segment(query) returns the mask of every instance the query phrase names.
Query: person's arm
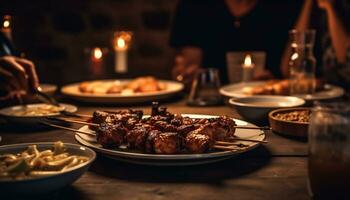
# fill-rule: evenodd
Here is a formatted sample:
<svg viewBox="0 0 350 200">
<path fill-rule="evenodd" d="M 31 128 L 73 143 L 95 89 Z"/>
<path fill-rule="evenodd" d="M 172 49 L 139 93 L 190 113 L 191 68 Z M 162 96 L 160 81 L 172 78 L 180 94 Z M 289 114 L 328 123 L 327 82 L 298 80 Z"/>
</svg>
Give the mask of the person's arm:
<svg viewBox="0 0 350 200">
<path fill-rule="evenodd" d="M 347 50 L 349 47 L 349 36 L 345 29 L 344 25 L 337 13 L 334 7 L 335 0 L 318 0 L 318 6 L 325 11 L 327 15 L 327 19 L 328 29 L 330 33 L 332 44 L 335 50 L 336 57 L 339 63 L 344 63 L 346 59 L 346 54 Z"/>
<path fill-rule="evenodd" d="M 174 18 L 171 32 L 170 37 L 170 46 L 177 50 L 174 60 L 172 71 L 172 78 L 178 81 L 182 82 L 188 86 L 192 81 L 193 76 L 202 64 L 202 47 L 203 43 L 202 41 L 203 15 L 206 14 L 202 10 L 202 6 L 207 6 L 206 4 L 202 5 L 196 1 L 179 1 L 175 14 Z"/>
<path fill-rule="evenodd" d="M 313 4 L 313 1 L 311 0 L 305 0 L 298 18 L 294 26 L 294 29 L 301 31 L 308 29 L 310 20 L 311 12 Z M 291 53 L 291 50 L 289 40 L 286 45 L 285 49 L 282 55 L 280 67 L 283 77 L 289 77 L 289 66 L 288 68 L 289 57 Z"/>
<path fill-rule="evenodd" d="M 174 66 L 172 72 L 172 76 L 175 80 L 180 81 L 187 85 L 189 85 L 192 81 L 194 75 L 196 71 L 200 68 L 202 61 L 202 51 L 199 47 L 195 47 L 185 46 L 187 47 L 180 48 L 175 58 Z"/>
</svg>

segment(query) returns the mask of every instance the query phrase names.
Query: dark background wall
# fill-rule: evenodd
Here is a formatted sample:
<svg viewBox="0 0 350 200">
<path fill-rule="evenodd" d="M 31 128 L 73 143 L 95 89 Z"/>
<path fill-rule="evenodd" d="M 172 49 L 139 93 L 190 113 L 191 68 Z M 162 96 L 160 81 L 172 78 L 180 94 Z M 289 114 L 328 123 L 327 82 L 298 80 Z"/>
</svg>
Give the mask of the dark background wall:
<svg viewBox="0 0 350 200">
<path fill-rule="evenodd" d="M 114 78 L 133 77 L 141 75 L 153 75 L 160 78 L 169 78 L 173 55 L 173 51 L 168 44 L 172 18 L 177 1 L 171 0 L 31 0 L 0 0 L 0 14 L 10 14 L 13 18 L 13 40 L 18 50 L 25 53 L 26 57 L 34 61 L 42 82 L 59 84 L 59 85 L 88 79 L 101 78 Z M 133 31 L 134 39 L 129 54 L 129 72 L 126 76 L 113 73 L 114 52 L 112 49 L 111 40 L 115 30 L 126 30 Z M 105 74 L 99 77 L 92 76 L 87 63 L 87 56 L 84 52 L 85 48 L 94 46 L 105 47 L 110 50 L 105 58 Z"/>
</svg>

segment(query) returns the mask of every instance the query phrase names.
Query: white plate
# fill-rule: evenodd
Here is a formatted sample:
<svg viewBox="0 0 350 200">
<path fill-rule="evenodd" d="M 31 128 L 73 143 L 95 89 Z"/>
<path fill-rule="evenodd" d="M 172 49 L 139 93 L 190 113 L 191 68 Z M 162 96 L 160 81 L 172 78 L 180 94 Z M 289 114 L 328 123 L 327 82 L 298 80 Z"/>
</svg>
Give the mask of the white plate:
<svg viewBox="0 0 350 200">
<path fill-rule="evenodd" d="M 89 147 L 102 154 L 117 160 L 133 163 L 148 165 L 157 165 L 168 166 L 170 165 L 175 166 L 194 165 L 215 162 L 229 158 L 250 150 L 258 146 L 260 143 L 252 142 L 238 141 L 236 142 L 248 145 L 248 146 L 238 151 L 218 151 L 199 154 L 174 154 L 170 155 L 154 154 L 150 154 L 142 153 L 137 151 L 117 149 L 107 149 L 98 144 L 95 137 L 85 135 L 80 133 L 76 133 L 75 138 L 81 144 Z M 265 139 L 265 134 L 263 131 L 256 129 L 236 129 L 236 133 L 235 133 L 238 137 L 257 140 L 262 141 Z M 183 114 L 183 116 L 187 116 L 193 118 L 210 118 L 217 117 L 219 116 L 205 115 Z M 242 126 L 256 126 L 249 123 L 238 119 L 234 119 L 237 125 Z M 94 132 L 87 127 L 89 126 L 84 126 L 79 129 L 81 131 Z"/>
<path fill-rule="evenodd" d="M 31 125 L 40 123 L 40 121 L 44 118 L 48 117 L 52 117 L 60 115 L 60 113 L 54 113 L 46 115 L 38 116 L 19 116 L 11 114 L 13 111 L 18 110 L 23 108 L 23 106 L 22 105 L 18 105 L 16 106 L 9 107 L 1 109 L 0 110 L 0 116 L 8 122 L 11 123 L 17 123 L 25 125 Z M 65 111 L 73 113 L 77 111 L 77 107 L 73 105 L 69 104 L 60 104 L 60 106 L 64 107 Z M 32 107 L 39 107 L 48 104 L 41 103 L 37 103 L 39 104 L 28 104 L 25 106 Z"/>
<path fill-rule="evenodd" d="M 101 94 L 83 93 L 79 91 L 79 87 L 80 83 L 76 83 L 64 86 L 61 90 L 62 93 L 74 99 L 85 102 L 96 103 L 137 103 L 153 101 L 161 100 L 170 97 L 179 92 L 183 90 L 184 86 L 183 84 L 178 82 L 173 81 L 161 80 L 157 80 L 161 83 L 166 84 L 166 89 L 162 91 L 153 92 L 145 93 L 137 93 L 129 95 L 113 94 Z M 132 81 L 129 79 L 125 79 L 123 80 L 119 80 L 121 84 L 123 84 Z M 118 81 L 116 80 L 99 80 L 97 81 L 105 82 Z"/>
<path fill-rule="evenodd" d="M 316 92 L 316 93 L 308 95 L 294 95 L 296 96 L 304 99 L 309 101 L 318 100 L 324 100 L 336 98 L 343 96 L 345 92 L 343 88 L 336 86 L 327 84 L 324 86 L 325 90 Z M 253 87 L 261 85 L 265 83 L 265 81 L 255 81 L 253 82 L 232 84 L 224 86 L 220 89 L 220 93 L 225 96 L 230 97 L 236 98 L 240 98 L 250 96 L 243 92 L 243 88 L 246 87 Z"/>
<path fill-rule="evenodd" d="M 47 194 L 62 188 L 72 183 L 80 177 L 89 167 L 96 157 L 96 153 L 92 150 L 88 148 L 75 144 L 64 143 L 67 152 L 76 155 L 85 156 L 89 158 L 89 161 L 77 166 L 70 169 L 64 172 L 53 175 L 42 177 L 31 178 L 22 180 L 0 180 L 0 193 L 3 195 L 7 194 L 8 195 L 38 195 Z M 36 144 L 39 150 L 52 149 L 54 143 L 50 142 L 43 143 L 28 143 L 9 145 L 0 146 L 0 155 L 4 154 L 9 153 L 15 154 L 23 151 L 27 149 L 28 145 Z M 6 199 L 6 197 L 3 198 Z"/>
</svg>

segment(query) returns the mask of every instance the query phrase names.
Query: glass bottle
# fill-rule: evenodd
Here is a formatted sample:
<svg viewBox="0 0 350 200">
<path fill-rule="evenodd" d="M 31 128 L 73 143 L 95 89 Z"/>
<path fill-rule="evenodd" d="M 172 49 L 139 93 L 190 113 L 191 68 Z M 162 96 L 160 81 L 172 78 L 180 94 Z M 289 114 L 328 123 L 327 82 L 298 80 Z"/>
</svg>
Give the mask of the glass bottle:
<svg viewBox="0 0 350 200">
<path fill-rule="evenodd" d="M 302 31 L 292 30 L 289 32 L 291 44 L 291 48 L 292 52 L 289 58 L 289 68 L 290 90 L 290 95 L 307 94 L 311 94 L 315 92 L 316 84 L 315 72 L 316 68 L 316 60 L 314 56 L 313 51 L 315 36 L 315 30 L 310 30 Z"/>
</svg>

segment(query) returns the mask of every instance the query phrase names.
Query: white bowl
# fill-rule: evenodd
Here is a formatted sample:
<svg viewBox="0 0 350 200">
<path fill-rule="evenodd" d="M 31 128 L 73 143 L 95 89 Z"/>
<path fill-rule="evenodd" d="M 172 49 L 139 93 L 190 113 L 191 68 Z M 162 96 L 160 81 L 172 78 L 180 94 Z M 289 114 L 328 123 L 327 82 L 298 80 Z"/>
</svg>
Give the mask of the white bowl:
<svg viewBox="0 0 350 200">
<path fill-rule="evenodd" d="M 252 96 L 240 98 L 231 98 L 229 101 L 230 104 L 234 106 L 239 114 L 245 119 L 249 121 L 258 122 L 267 121 L 267 117 L 269 112 L 275 109 L 281 108 L 285 108 L 301 106 L 305 104 L 305 100 L 297 97 L 287 96 L 264 95 L 255 95 L 257 96 Z"/>
<path fill-rule="evenodd" d="M 66 171 L 52 175 L 48 176 L 32 178 L 21 180 L 0 180 L 0 193 L 8 196 L 21 195 L 25 196 L 40 195 L 47 194 L 58 190 L 72 183 L 78 179 L 82 174 L 88 170 L 88 168 L 95 159 L 96 158 L 96 154 L 92 149 L 75 144 L 64 143 L 67 152 L 71 154 L 88 157 L 89 161 L 74 167 Z M 9 145 L 0 146 L 0 155 L 8 153 L 15 154 L 23 151 L 27 149 L 28 145 L 36 144 L 39 150 L 52 149 L 54 142 L 46 142 L 44 143 L 28 143 Z"/>
</svg>

